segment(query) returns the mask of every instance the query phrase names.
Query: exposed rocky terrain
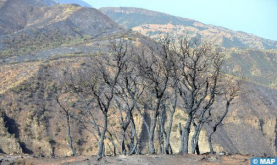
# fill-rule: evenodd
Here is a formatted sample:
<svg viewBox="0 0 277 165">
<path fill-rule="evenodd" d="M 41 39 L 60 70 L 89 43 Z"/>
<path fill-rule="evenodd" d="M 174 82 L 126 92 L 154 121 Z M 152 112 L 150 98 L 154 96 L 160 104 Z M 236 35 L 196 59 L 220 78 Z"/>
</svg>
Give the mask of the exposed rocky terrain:
<svg viewBox="0 0 277 165">
<path fill-rule="evenodd" d="M 90 57 L 108 51 L 107 46 L 111 39 L 123 37 L 131 40 L 133 45 L 144 46 L 151 44 L 152 40 L 133 31 L 125 30 L 108 17 L 97 10 L 92 8 L 83 8 L 77 5 L 57 5 L 42 3 L 51 1 L 19 0 L 0 2 L 0 14 L 4 14 L 0 19 L 0 97 L 0 153 L 26 153 L 38 156 L 63 156 L 70 155 L 66 133 L 66 123 L 63 116 L 56 112 L 59 108 L 55 99 L 59 94 L 61 88 L 56 83 L 61 77 L 62 70 L 67 67 L 78 67 L 85 66 L 89 62 Z M 276 156 L 277 136 L 276 130 L 277 104 L 276 76 L 277 54 L 275 50 L 254 50 L 226 49 L 222 48 L 229 56 L 225 66 L 225 72 L 238 74 L 246 77 L 242 82 L 240 96 L 235 101 L 223 125 L 214 135 L 213 142 L 217 152 L 221 151 L 259 156 Z M 100 10 L 122 25 L 154 38 L 158 31 L 171 32 L 175 28 L 185 29 L 185 34 L 193 28 L 197 35 L 201 33 L 202 37 L 208 39 L 214 38 L 222 46 L 231 47 L 264 48 L 276 48 L 276 42 L 244 33 L 231 31 L 227 29 L 203 24 L 193 20 L 179 18 L 164 14 L 138 9 L 119 8 L 113 9 L 107 8 Z M 78 155 L 91 155 L 97 152 L 98 145 L 94 138 L 76 122 L 71 130 Z M 135 157 L 104 158 L 101 163 L 124 163 L 129 164 L 134 160 L 135 164 L 152 163 L 157 160 L 165 164 L 174 163 L 177 156 L 168 157 L 152 156 L 145 158 L 134 156 Z M 249 164 L 248 157 L 234 156 L 214 158 L 192 156 L 189 160 L 182 158 L 177 159 L 181 161 L 195 163 L 222 163 L 232 161 Z M 178 151 L 180 142 L 178 140 L 179 133 L 177 129 L 179 123 L 185 123 L 186 115 L 179 109 L 175 114 L 173 126 L 172 141 L 174 153 Z M 205 129 L 201 135 L 199 144 L 202 153 L 208 152 L 208 146 Z M 96 163 L 96 158 L 78 157 L 76 161 L 82 164 L 89 162 Z M 140 120 L 135 118 L 140 127 L 137 128 L 141 135 L 145 134 Z M 71 105 L 72 109 L 78 104 L 78 100 L 73 100 Z M 116 127 L 120 127 L 115 118 L 111 123 Z M 146 33 L 153 27 L 154 34 Z M 44 162 L 51 161 L 55 162 L 57 160 L 43 160 Z M 229 45 L 222 41 L 228 41 Z M 108 150 L 106 154 L 112 154 Z M 16 10 L 20 6 L 20 10 Z"/>
</svg>

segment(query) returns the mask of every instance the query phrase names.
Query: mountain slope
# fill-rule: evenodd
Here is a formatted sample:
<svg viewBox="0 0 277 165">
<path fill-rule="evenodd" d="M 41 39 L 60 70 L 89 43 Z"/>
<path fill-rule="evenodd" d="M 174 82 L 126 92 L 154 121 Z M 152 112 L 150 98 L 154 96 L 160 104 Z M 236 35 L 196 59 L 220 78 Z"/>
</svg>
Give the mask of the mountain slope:
<svg viewBox="0 0 277 165">
<path fill-rule="evenodd" d="M 277 65 L 277 50 L 254 50 L 250 49 L 240 50 L 236 49 L 234 50 L 226 50 L 224 53 L 226 54 L 227 58 L 225 61 L 224 70 L 226 73 L 236 75 L 242 76 L 252 82 L 253 82 L 269 87 L 277 89 L 277 75 L 276 71 Z"/>
<path fill-rule="evenodd" d="M 4 0 L 0 2 L 0 13 L 1 17 L 0 18 L 0 35 L 2 35 L 15 32 L 22 29 L 26 26 L 27 22 L 27 18 L 34 8 L 35 7 L 47 6 L 51 6 L 56 4 L 54 1 L 50 0 Z"/>
<path fill-rule="evenodd" d="M 118 8 L 111 8 L 107 7 L 109 8 L 100 8 L 99 10 L 102 12 L 107 15 L 118 23 L 126 28 L 130 29 L 139 26 L 146 24 L 166 24 L 170 23 L 174 25 L 183 25 L 192 26 L 196 21 L 184 18 L 172 16 L 168 14 L 153 11 L 147 10 L 146 9 L 122 7 Z"/>
<path fill-rule="evenodd" d="M 79 6 L 71 5 L 58 5 L 60 6 L 48 7 L 44 7 L 35 9 L 28 20 L 28 24 L 24 29 L 35 29 L 33 28 L 42 29 L 44 28 L 49 29 L 59 29 L 63 33 L 78 33 L 91 35 L 95 35 L 101 33 L 101 31 L 112 29 L 117 29 L 118 25 L 109 18 L 101 13 L 97 10 L 92 8 L 83 8 Z M 68 28 L 63 27 L 68 25 Z"/>
<path fill-rule="evenodd" d="M 77 4 L 83 7 L 93 7 L 91 5 L 81 0 L 54 0 L 58 3 L 65 4 Z"/>
<path fill-rule="evenodd" d="M 57 5 L 55 6 L 47 6 L 35 8 L 30 12 L 25 14 L 29 16 L 27 17 L 21 27 L 17 32 L 0 36 L 0 57 L 7 57 L 23 55 L 34 53 L 40 50 L 58 47 L 64 44 L 70 43 L 74 40 L 83 40 L 87 38 L 96 38 L 102 36 L 107 35 L 118 32 L 124 30 L 108 17 L 97 10 L 93 8 L 83 8 L 79 6 L 73 5 Z"/>
<path fill-rule="evenodd" d="M 211 25 L 204 24 L 200 22 L 194 20 L 178 17 L 177 17 L 162 13 L 143 9 L 137 8 L 130 8 L 122 7 L 120 8 L 101 8 L 100 11 L 107 15 L 111 18 L 116 22 L 124 27 L 132 29 L 152 38 L 156 37 L 160 34 L 168 33 L 172 33 L 179 36 L 182 35 L 187 35 L 195 37 L 199 37 L 206 41 L 208 41 L 223 47 L 230 48 L 234 47 L 241 48 L 269 49 L 277 49 L 277 41 L 274 41 L 258 37 L 252 34 L 237 31 L 233 31 L 225 28 Z"/>
<path fill-rule="evenodd" d="M 121 37 L 128 38 L 134 47 L 146 47 L 153 44 L 153 40 L 138 33 L 122 29 L 112 20 L 95 9 L 81 7 L 77 5 L 59 5 L 55 6 L 35 5 L 36 0 L 31 0 L 27 3 L 17 0 L 6 4 L 9 9 L 7 15 L 14 15 L 11 9 L 15 10 L 22 5 L 26 5 L 29 10 L 20 12 L 27 12 L 21 27 L 12 32 L 1 36 L 0 41 L 0 136 L 0 151 L 7 153 L 24 153 L 47 156 L 63 156 L 71 154 L 68 144 L 66 129 L 66 122 L 63 115 L 58 114 L 59 107 L 55 97 L 62 97 L 61 88 L 65 84 L 59 82 L 63 79 L 62 74 L 65 68 L 81 68 L 89 71 L 91 57 L 103 53 L 109 53 L 108 48 L 110 41 Z M 259 155 L 276 155 L 276 123 L 277 91 L 273 89 L 248 82 L 242 82 L 242 88 L 240 96 L 236 100 L 236 104 L 231 109 L 219 132 L 215 133 L 213 141 L 217 152 L 222 150 L 227 152 Z M 77 153 L 81 155 L 91 155 L 97 152 L 98 143 L 89 132 L 82 127 L 78 122 L 71 122 L 72 136 Z M 237 55 L 246 54 L 241 59 L 241 64 L 232 59 L 235 55 L 229 55 L 230 62 L 228 70 L 236 70 L 237 66 L 243 67 L 243 61 L 249 61 L 246 66 L 240 69 L 250 74 L 258 63 L 254 66 L 250 65 L 250 61 L 246 53 L 250 50 L 239 51 Z M 274 62 L 275 54 L 268 51 L 264 56 L 259 56 L 260 52 L 255 56 L 257 60 L 271 68 L 276 66 Z M 70 100 L 70 109 L 83 114 L 82 100 Z M 179 133 L 177 128 L 172 134 L 172 143 L 174 151 L 177 152 L 180 143 L 178 139 Z M 208 152 L 206 137 L 204 130 L 199 143 L 202 152 Z M 176 113 L 174 125 L 178 126 L 180 122 L 184 123 L 184 111 Z M 142 121 L 136 118 L 138 133 L 142 130 Z M 115 124 L 115 129 L 120 128 L 119 122 L 112 120 L 108 124 Z M 261 74 L 272 74 L 273 71 L 260 70 Z M 111 118 L 116 119 L 116 114 L 111 114 Z M 102 114 L 95 108 L 96 115 Z M 182 118 L 177 119 L 180 113 Z M 267 59 L 272 60 L 266 64 Z M 181 21 L 177 18 L 175 22 Z M 255 144 L 260 145 L 255 148 Z"/>
<path fill-rule="evenodd" d="M 15 134 L 15 138 L 21 143 L 25 144 L 24 153 L 44 154 L 48 156 L 53 155 L 64 156 L 70 154 L 70 151 L 66 141 L 67 137 L 65 126 L 64 115 L 57 115 L 58 106 L 54 98 L 63 94 L 60 93 L 61 87 L 55 83 L 61 78 L 62 70 L 68 66 L 73 67 L 79 67 L 84 69 L 89 66 L 89 57 L 72 57 L 65 59 L 57 59 L 43 62 L 29 63 L 28 66 L 33 66 L 33 72 L 24 80 L 0 95 L 0 103 L 2 111 L 6 116 L 4 122 L 10 121 L 7 118 L 14 120 L 18 124 L 9 125 L 17 129 L 10 130 L 9 134 Z M 241 92 L 232 105 L 230 111 L 223 124 L 213 136 L 213 141 L 214 147 L 217 152 L 222 151 L 233 153 L 249 154 L 259 156 L 265 155 L 274 156 L 276 149 L 276 134 L 275 129 L 277 126 L 276 120 L 277 112 L 276 108 L 277 104 L 277 91 L 266 87 L 263 87 L 253 83 L 241 82 Z M 79 155 L 96 154 L 97 150 L 97 143 L 90 133 L 85 130 L 78 123 L 72 122 L 72 134 L 74 141 L 74 145 Z M 9 73 L 19 80 L 30 67 L 26 67 L 27 63 L 20 63 L 9 66 L 15 70 Z M 174 153 L 177 153 L 180 145 L 178 129 L 174 129 L 172 133 L 171 143 Z M 202 154 L 209 151 L 206 135 L 206 131 L 204 128 L 200 136 L 199 144 Z M 175 113 L 173 126 L 178 128 L 178 123 L 184 123 L 183 111 L 179 110 Z M 72 100 L 72 110 L 79 111 L 78 107 L 83 105 L 80 100 Z M 139 134 L 142 127 L 142 121 L 135 117 Z M 5 74 L 3 67 L 5 66 L 0 66 L 0 75 Z M 5 148 L 0 146 L 6 152 L 10 152 Z M 109 123 L 116 123 L 116 121 L 110 120 Z M 147 145 L 143 140 L 141 145 Z M 115 129 L 120 125 L 115 124 Z M 16 74 L 16 70 L 22 70 Z M 220 110 L 220 106 L 214 108 Z M 0 126 L 0 130 L 6 130 Z M 147 134 L 145 131 L 141 134 Z M 95 111 L 99 114 L 101 112 Z"/>
</svg>

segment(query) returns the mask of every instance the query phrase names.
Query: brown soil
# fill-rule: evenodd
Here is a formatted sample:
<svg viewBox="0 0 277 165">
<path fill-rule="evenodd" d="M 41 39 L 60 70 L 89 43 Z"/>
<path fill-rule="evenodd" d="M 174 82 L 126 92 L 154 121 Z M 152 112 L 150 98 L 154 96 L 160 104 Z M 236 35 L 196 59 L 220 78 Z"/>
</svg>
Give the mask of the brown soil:
<svg viewBox="0 0 277 165">
<path fill-rule="evenodd" d="M 0 155 L 0 164 L 4 165 L 13 164 L 39 165 L 63 165 L 61 164 L 68 165 L 105 165 L 109 164 L 116 165 L 157 165 L 155 164 L 164 165 L 209 165 L 213 164 L 218 165 L 224 164 L 225 165 L 234 165 L 232 164 L 249 165 L 250 163 L 250 156 L 236 155 L 221 156 L 217 155 L 158 155 L 143 155 L 125 156 L 119 155 L 121 156 L 109 156 L 102 159 L 98 162 L 96 156 L 79 156 L 75 157 L 55 158 L 36 158 L 26 155 L 12 155 L 14 156 L 6 155 Z"/>
</svg>

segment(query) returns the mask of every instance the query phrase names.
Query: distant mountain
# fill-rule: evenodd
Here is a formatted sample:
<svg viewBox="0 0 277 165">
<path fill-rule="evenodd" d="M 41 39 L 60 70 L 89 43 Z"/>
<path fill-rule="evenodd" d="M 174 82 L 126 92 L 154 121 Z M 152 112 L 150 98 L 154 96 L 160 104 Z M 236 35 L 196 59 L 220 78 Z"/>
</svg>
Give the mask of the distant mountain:
<svg viewBox="0 0 277 165">
<path fill-rule="evenodd" d="M 93 7 L 91 5 L 81 0 L 54 0 L 58 3 L 65 4 L 77 4 L 83 7 Z"/>
<path fill-rule="evenodd" d="M 80 6 L 72 5 L 63 5 L 47 6 L 35 8 L 31 5 L 25 5 L 22 11 L 16 10 L 20 13 L 10 12 L 4 21 L 8 23 L 2 23 L 3 27 L 0 27 L 6 32 L 1 36 L 0 34 L 0 57 L 17 56 L 27 54 L 33 54 L 42 49 L 48 49 L 56 47 L 78 39 L 82 40 L 88 37 L 96 38 L 100 36 L 112 34 L 114 32 L 123 30 L 116 23 L 107 16 L 103 14 L 99 11 L 93 8 L 84 8 Z M 22 3 L 21 2 L 16 5 L 23 7 Z M 17 23 L 12 22 L 17 19 Z M 14 4 L 9 6 L 13 6 L 17 3 L 12 3 Z M 23 16 L 19 14 L 23 12 Z M 16 31 L 16 33 L 12 32 Z"/>
<path fill-rule="evenodd" d="M 52 6 L 58 4 L 54 1 L 56 0 L 36 0 L 48 6 Z M 31 1 L 33 0 L 26 0 L 30 2 Z"/>
<path fill-rule="evenodd" d="M 93 8 L 84 8 L 80 6 L 72 5 L 58 5 L 58 6 L 38 8 L 33 11 L 28 18 L 27 22 L 27 26 L 24 28 L 25 30 L 34 29 L 49 31 L 48 33 L 55 31 L 56 32 L 58 31 L 66 35 L 77 35 L 75 34 L 83 35 L 87 34 L 88 35 L 96 35 L 108 30 L 120 28 L 117 24 L 108 17 L 97 10 Z"/>
<path fill-rule="evenodd" d="M 193 26 L 194 22 L 196 22 L 196 21 L 189 19 L 178 17 L 172 16 L 168 14 L 153 11 L 139 8 L 123 7 L 118 8 L 114 7 L 109 7 L 105 8 L 100 8 L 100 11 L 107 15 L 124 27 L 129 29 L 146 24 L 167 24 L 180 25 Z"/>
<path fill-rule="evenodd" d="M 126 28 L 132 29 L 152 38 L 156 37 L 160 34 L 168 33 L 172 33 L 178 35 L 187 35 L 195 37 L 199 37 L 214 44 L 228 48 L 236 47 L 237 48 L 243 48 L 266 49 L 277 49 L 277 41 L 273 41 L 268 39 L 261 38 L 254 35 L 243 32 L 235 31 L 222 27 L 204 24 L 200 22 L 193 20 L 174 16 L 158 12 L 137 8 L 131 8 L 121 7 L 119 8 L 101 8 L 100 11 L 107 15 L 120 25 Z"/>
</svg>

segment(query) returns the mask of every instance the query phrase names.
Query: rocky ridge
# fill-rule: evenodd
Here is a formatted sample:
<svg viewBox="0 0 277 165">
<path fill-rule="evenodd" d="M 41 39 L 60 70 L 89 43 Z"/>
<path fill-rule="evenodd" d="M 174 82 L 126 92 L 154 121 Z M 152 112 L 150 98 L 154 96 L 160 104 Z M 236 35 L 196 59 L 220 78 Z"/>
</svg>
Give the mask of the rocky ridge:
<svg viewBox="0 0 277 165">
<path fill-rule="evenodd" d="M 250 34 L 244 32 L 236 31 L 221 27 L 212 25 L 204 24 L 200 22 L 186 18 L 178 17 L 158 12 L 147 10 L 146 9 L 122 7 L 118 8 L 101 8 L 100 11 L 107 15 L 111 18 L 116 22 L 124 27 L 132 29 L 152 38 L 156 38 L 159 34 L 171 33 L 175 35 L 182 36 L 188 36 L 201 38 L 201 39 L 226 48 L 230 48 L 234 47 L 239 48 L 270 49 L 277 49 L 277 41 L 266 39 Z"/>
</svg>

